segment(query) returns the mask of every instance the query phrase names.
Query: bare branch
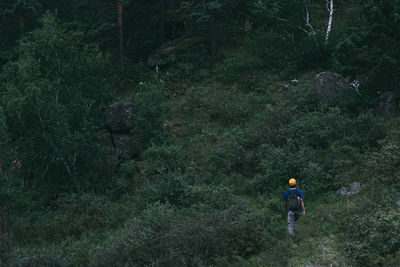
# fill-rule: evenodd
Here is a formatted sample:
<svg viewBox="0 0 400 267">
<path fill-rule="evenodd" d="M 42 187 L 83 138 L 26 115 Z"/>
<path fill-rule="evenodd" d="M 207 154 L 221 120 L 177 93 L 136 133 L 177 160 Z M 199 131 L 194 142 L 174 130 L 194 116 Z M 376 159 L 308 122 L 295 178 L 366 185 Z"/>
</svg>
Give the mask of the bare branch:
<svg viewBox="0 0 400 267">
<path fill-rule="evenodd" d="M 310 28 L 312 35 L 315 35 L 315 32 L 312 26 L 309 21 L 309 13 L 306 1 L 304 3 L 306 11 L 306 26 L 308 26 Z"/>
</svg>

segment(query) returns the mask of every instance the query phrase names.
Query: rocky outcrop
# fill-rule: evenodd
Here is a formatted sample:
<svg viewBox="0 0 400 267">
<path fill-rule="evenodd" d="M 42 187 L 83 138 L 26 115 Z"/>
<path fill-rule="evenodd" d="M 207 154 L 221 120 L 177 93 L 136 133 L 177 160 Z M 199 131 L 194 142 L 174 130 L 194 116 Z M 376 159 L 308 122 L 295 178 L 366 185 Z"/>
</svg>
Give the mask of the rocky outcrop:
<svg viewBox="0 0 400 267">
<path fill-rule="evenodd" d="M 177 55 L 182 54 L 186 50 L 200 44 L 204 40 L 200 37 L 195 37 L 191 38 L 179 38 L 166 43 L 159 48 L 150 55 L 147 60 L 147 65 L 151 67 L 166 65 L 175 62 Z"/>
<path fill-rule="evenodd" d="M 342 195 L 354 195 L 358 194 L 361 189 L 364 186 L 359 182 L 354 182 L 352 183 L 346 187 L 343 187 L 338 190 L 337 189 L 337 193 L 341 194 Z"/>
<path fill-rule="evenodd" d="M 119 133 L 123 132 L 128 134 L 133 127 L 133 104 L 130 102 L 119 102 L 109 106 L 105 108 L 106 115 L 105 128 L 110 132 L 115 133 Z"/>
<path fill-rule="evenodd" d="M 111 134 L 111 136 L 110 140 L 111 144 L 110 144 L 113 149 L 113 152 L 119 154 L 123 154 L 128 155 L 128 157 L 134 158 L 138 157 L 141 153 L 143 149 L 140 143 L 138 142 L 132 137 L 128 135 L 124 134 Z"/>
<path fill-rule="evenodd" d="M 316 75 L 313 82 L 313 88 L 315 93 L 317 97 L 322 103 L 331 104 L 341 104 L 341 98 L 345 92 L 351 89 L 351 83 L 346 79 L 339 74 L 334 73 L 330 72 L 323 72 Z"/>
</svg>

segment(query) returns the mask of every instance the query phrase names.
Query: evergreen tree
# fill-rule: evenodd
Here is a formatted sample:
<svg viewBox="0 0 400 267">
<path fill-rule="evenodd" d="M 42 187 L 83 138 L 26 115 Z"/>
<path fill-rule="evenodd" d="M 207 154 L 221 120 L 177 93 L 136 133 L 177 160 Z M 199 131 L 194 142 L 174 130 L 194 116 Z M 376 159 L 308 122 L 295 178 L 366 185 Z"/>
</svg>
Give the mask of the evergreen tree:
<svg viewBox="0 0 400 267">
<path fill-rule="evenodd" d="M 37 27 L 39 18 L 42 11 L 42 6 L 39 1 L 31 0 L 18 1 L 12 0 L 0 0 L 0 64 L 3 64 L 14 56 L 13 50 L 17 40 L 26 32 L 31 30 Z"/>
<path fill-rule="evenodd" d="M 359 10 L 362 22 L 354 26 L 353 34 L 337 46 L 335 54 L 335 68 L 346 76 L 360 79 L 365 86 L 366 91 L 370 96 L 375 97 L 380 93 L 387 91 L 395 91 L 399 96 L 400 90 L 400 78 L 394 74 L 400 72 L 400 21 L 399 17 L 400 11 L 400 1 L 378 0 L 380 1 L 366 1 Z"/>
</svg>

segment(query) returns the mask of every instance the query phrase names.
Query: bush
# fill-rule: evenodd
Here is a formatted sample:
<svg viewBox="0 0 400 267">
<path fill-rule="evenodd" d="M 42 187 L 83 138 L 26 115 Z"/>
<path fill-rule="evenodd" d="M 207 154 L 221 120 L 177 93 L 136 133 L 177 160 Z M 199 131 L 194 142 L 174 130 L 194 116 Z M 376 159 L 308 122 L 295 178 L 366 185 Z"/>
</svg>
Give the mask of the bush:
<svg viewBox="0 0 400 267">
<path fill-rule="evenodd" d="M 231 259 L 236 256 L 246 257 L 256 254 L 265 246 L 268 234 L 273 235 L 282 234 L 283 228 L 278 226 L 275 217 L 267 216 L 268 212 L 264 210 L 257 212 L 250 210 L 247 203 L 231 195 L 228 190 L 220 188 L 207 187 L 192 187 L 187 190 L 188 204 L 194 201 L 193 207 L 178 210 L 169 204 L 154 203 L 148 206 L 139 217 L 134 218 L 119 232 L 111 235 L 100 245 L 90 253 L 90 260 L 93 266 L 123 265 L 129 262 L 141 265 L 156 264 L 174 266 L 184 264 L 193 265 L 199 262 L 203 264 L 212 264 L 219 258 L 226 258 Z"/>
<path fill-rule="evenodd" d="M 140 82 L 138 90 L 132 98 L 133 105 L 135 109 L 135 113 L 134 122 L 135 126 L 133 130 L 133 134 L 140 143 L 145 147 L 146 147 L 153 143 L 160 143 L 167 135 L 163 128 L 163 119 L 168 111 L 166 103 L 167 97 L 167 93 L 165 89 L 164 84 L 161 80 L 155 79 L 150 82 Z"/>
<path fill-rule="evenodd" d="M 386 128 L 382 119 L 374 115 L 370 112 L 362 113 L 354 118 L 350 118 L 344 114 L 337 108 L 331 108 L 325 111 L 317 111 L 310 113 L 301 115 L 301 117 L 294 119 L 287 129 L 287 135 L 299 145 L 308 146 L 319 149 L 325 149 L 334 141 L 339 140 L 343 140 L 343 143 L 351 146 L 368 148 L 370 146 L 376 146 L 379 139 L 383 137 L 386 131 Z"/>
<path fill-rule="evenodd" d="M 174 205 L 180 206 L 184 201 L 185 196 L 185 192 L 188 186 L 192 184 L 196 176 L 195 174 L 191 173 L 171 172 L 160 174 L 152 176 L 151 181 L 145 185 L 143 187 L 140 192 L 141 200 L 148 204 L 156 202 L 165 203 L 170 203 Z"/>
<path fill-rule="evenodd" d="M 387 138 L 380 142 L 382 146 L 380 150 L 371 154 L 368 159 L 368 168 L 372 174 L 376 177 L 382 182 L 390 185 L 396 188 L 400 188 L 398 181 L 400 176 L 400 136 L 398 133 L 391 137 Z"/>
<path fill-rule="evenodd" d="M 180 171 L 184 172 L 188 166 L 188 158 L 184 149 L 180 145 L 176 144 L 163 144 L 161 145 L 154 145 L 150 147 L 145 151 L 141 157 L 143 161 L 142 163 L 146 166 L 146 173 L 151 174 L 164 173 L 170 171 Z"/>
<path fill-rule="evenodd" d="M 349 258 L 351 258 L 354 264 L 362 266 L 373 266 L 382 265 L 385 261 L 395 256 L 400 246 L 400 241 L 398 237 L 400 236 L 400 213 L 397 209 L 391 210 L 386 210 L 382 207 L 378 207 L 368 213 L 369 214 L 359 215 L 354 215 L 350 223 L 347 224 L 349 227 L 348 231 L 352 238 L 352 242 L 347 244 L 347 250 L 349 253 Z"/>
<path fill-rule="evenodd" d="M 22 216 L 18 216 L 15 221 L 12 229 L 14 238 L 21 244 L 31 244 L 43 242 L 54 242 L 63 240 L 69 237 L 79 237 L 90 232 L 95 231 L 101 232 L 111 228 L 119 226 L 125 219 L 130 210 L 125 210 L 117 204 L 109 201 L 103 196 L 91 194 L 85 194 L 77 195 L 73 194 L 60 197 L 56 203 L 58 206 L 56 210 L 46 210 L 42 212 L 38 211 L 34 212 L 28 212 Z"/>
</svg>

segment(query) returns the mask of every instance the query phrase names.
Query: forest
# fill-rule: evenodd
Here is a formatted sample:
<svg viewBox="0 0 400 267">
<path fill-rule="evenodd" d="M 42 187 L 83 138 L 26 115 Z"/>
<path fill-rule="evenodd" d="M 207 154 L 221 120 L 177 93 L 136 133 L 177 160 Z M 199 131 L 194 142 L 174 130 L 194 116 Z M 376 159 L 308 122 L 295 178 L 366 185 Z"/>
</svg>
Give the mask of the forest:
<svg viewBox="0 0 400 267">
<path fill-rule="evenodd" d="M 0 0 L 0 266 L 358 266 L 400 266 L 400 0 L 69 0 Z M 305 215 L 300 216 L 295 236 L 288 235 L 288 214 L 282 199 L 291 178 L 295 178 L 299 189 L 304 193 Z"/>
</svg>

